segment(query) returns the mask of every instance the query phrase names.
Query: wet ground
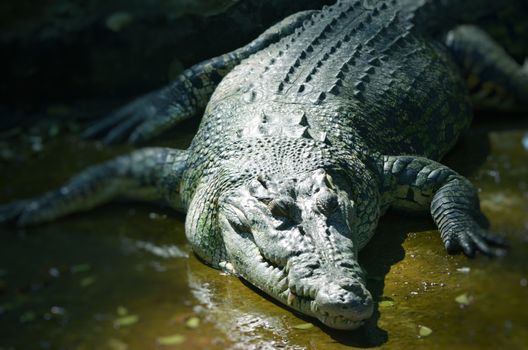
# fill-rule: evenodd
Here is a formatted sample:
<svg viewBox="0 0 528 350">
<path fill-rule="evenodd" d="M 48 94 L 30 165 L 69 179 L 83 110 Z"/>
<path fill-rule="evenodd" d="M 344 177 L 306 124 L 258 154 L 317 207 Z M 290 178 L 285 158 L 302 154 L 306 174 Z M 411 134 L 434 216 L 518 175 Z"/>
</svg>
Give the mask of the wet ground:
<svg viewBox="0 0 528 350">
<path fill-rule="evenodd" d="M 430 219 L 389 213 L 382 221 L 375 238 L 362 252 L 361 259 L 369 274 L 369 288 L 378 301 L 377 311 L 368 324 L 356 331 L 338 332 L 323 328 L 312 320 L 301 318 L 264 297 L 237 279 L 205 266 L 192 254 L 184 236 L 184 217 L 155 205 L 118 203 L 66 218 L 55 223 L 26 230 L 0 228 L 0 349 L 225 349 L 335 349 L 380 347 L 394 349 L 526 349 L 528 339 L 528 115 L 488 118 L 477 123 L 445 162 L 468 176 L 481 189 L 482 207 L 490 219 L 493 230 L 505 234 L 513 246 L 508 256 L 492 260 L 482 257 L 470 260 L 462 256 L 447 256 Z M 77 125 L 49 122 L 31 130 L 15 130 L 0 136 L 0 203 L 37 194 L 56 186 L 83 167 L 129 150 L 126 146 L 102 147 L 96 142 L 80 140 L 76 135 Z M 192 124 L 177 135 L 178 142 L 158 141 L 182 148 L 192 137 Z"/>
</svg>

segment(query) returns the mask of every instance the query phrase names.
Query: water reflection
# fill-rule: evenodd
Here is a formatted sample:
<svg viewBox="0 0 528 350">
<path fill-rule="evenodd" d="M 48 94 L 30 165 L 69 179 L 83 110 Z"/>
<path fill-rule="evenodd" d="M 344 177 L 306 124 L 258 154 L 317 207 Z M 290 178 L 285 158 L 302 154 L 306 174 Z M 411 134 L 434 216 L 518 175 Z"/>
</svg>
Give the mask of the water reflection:
<svg viewBox="0 0 528 350">
<path fill-rule="evenodd" d="M 189 288 L 201 307 L 195 308 L 199 315 L 212 324 L 219 330 L 233 343 L 232 348 L 237 349 L 275 349 L 280 347 L 287 349 L 304 349 L 304 347 L 289 344 L 286 320 L 280 309 L 275 310 L 242 285 L 237 279 L 231 276 L 222 276 L 216 271 L 195 266 L 199 262 L 192 260 L 188 272 Z"/>
<path fill-rule="evenodd" d="M 139 240 L 132 240 L 124 237 L 123 242 L 125 246 L 129 246 L 129 249 L 132 250 L 136 249 L 145 251 L 156 256 L 167 259 L 170 258 L 188 258 L 189 256 L 188 252 L 185 251 L 176 245 L 172 244 L 166 245 L 157 245 L 151 242 Z"/>
</svg>

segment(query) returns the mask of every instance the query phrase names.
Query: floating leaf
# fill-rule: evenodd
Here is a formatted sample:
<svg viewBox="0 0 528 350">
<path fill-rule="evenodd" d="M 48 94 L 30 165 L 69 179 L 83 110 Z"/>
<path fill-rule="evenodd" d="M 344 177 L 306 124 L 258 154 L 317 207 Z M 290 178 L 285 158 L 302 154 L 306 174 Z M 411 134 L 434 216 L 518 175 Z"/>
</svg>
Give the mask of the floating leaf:
<svg viewBox="0 0 528 350">
<path fill-rule="evenodd" d="M 394 301 L 390 300 L 383 300 L 378 303 L 379 307 L 390 307 L 394 305 Z"/>
<path fill-rule="evenodd" d="M 48 131 L 48 135 L 53 138 L 54 137 L 56 137 L 60 132 L 60 126 L 58 124 L 55 124 L 51 125 Z"/>
<path fill-rule="evenodd" d="M 461 273 L 468 273 L 472 270 L 471 269 L 470 267 L 460 267 L 462 268 L 457 268 L 457 271 Z"/>
<path fill-rule="evenodd" d="M 128 345 L 122 341 L 118 339 L 110 338 L 106 344 L 106 348 L 110 350 L 125 350 L 129 349 Z"/>
<path fill-rule="evenodd" d="M 315 326 L 311 323 L 305 323 L 301 324 L 298 324 L 293 326 L 293 328 L 298 329 L 299 329 L 303 330 L 312 328 Z"/>
<path fill-rule="evenodd" d="M 52 277 L 56 278 L 60 277 L 61 273 L 59 269 L 55 267 L 51 267 L 48 271 L 49 275 Z"/>
<path fill-rule="evenodd" d="M 50 309 L 51 314 L 55 315 L 62 316 L 65 314 L 65 309 L 63 307 L 57 306 L 52 306 Z"/>
<path fill-rule="evenodd" d="M 13 308 L 13 304 L 9 303 L 4 303 L 6 304 L 0 304 L 0 315 L 5 312 L 11 310 Z"/>
<path fill-rule="evenodd" d="M 25 323 L 34 321 L 36 318 L 36 314 L 32 311 L 28 311 L 26 312 L 20 316 L 19 320 L 21 323 Z"/>
<path fill-rule="evenodd" d="M 427 337 L 431 335 L 433 331 L 432 330 L 431 328 L 424 326 L 420 326 L 419 329 L 419 336 L 422 337 Z"/>
<path fill-rule="evenodd" d="M 91 265 L 86 263 L 87 264 L 81 264 L 75 265 L 70 268 L 70 271 L 75 274 L 76 273 L 78 273 L 87 272 L 91 270 Z"/>
<path fill-rule="evenodd" d="M 90 277 L 83 278 L 80 282 L 80 286 L 83 288 L 87 287 L 91 285 L 96 281 L 96 277 L 94 276 L 88 276 Z"/>
<path fill-rule="evenodd" d="M 130 13 L 124 12 L 117 12 L 109 16 L 106 20 L 106 24 L 107 28 L 115 32 L 117 32 L 123 29 L 128 26 L 132 22 L 134 18 L 133 17 Z"/>
<path fill-rule="evenodd" d="M 117 310 L 117 314 L 120 316 L 124 316 L 128 314 L 128 311 L 126 307 L 122 306 L 118 306 Z"/>
<path fill-rule="evenodd" d="M 471 299 L 468 295 L 467 293 L 463 293 L 455 298 L 455 301 L 461 305 L 468 305 L 471 303 Z"/>
<path fill-rule="evenodd" d="M 185 324 L 188 328 L 195 329 L 199 327 L 200 323 L 200 319 L 197 317 L 194 316 L 190 318 L 185 322 Z"/>
<path fill-rule="evenodd" d="M 185 340 L 186 339 L 184 335 L 176 334 L 168 336 L 160 337 L 157 338 L 158 345 L 175 345 L 182 344 Z"/>
<path fill-rule="evenodd" d="M 379 298 L 378 306 L 383 307 L 390 307 L 394 305 L 395 303 L 393 298 L 387 296 L 383 296 Z"/>
<path fill-rule="evenodd" d="M 115 327 L 121 327 L 133 325 L 139 321 L 139 316 L 137 315 L 130 315 L 126 316 L 115 319 L 114 324 Z"/>
</svg>

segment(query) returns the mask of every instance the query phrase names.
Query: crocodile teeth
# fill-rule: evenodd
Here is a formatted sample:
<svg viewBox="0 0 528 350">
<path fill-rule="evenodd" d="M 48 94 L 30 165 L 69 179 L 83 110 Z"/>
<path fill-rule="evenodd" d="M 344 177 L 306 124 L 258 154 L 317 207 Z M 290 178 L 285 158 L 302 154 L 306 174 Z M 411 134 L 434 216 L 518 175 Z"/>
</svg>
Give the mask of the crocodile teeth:
<svg viewBox="0 0 528 350">
<path fill-rule="evenodd" d="M 287 300 L 287 304 L 290 306 L 292 306 L 294 302 L 295 302 L 297 298 L 296 295 L 291 292 L 289 292 Z"/>
<path fill-rule="evenodd" d="M 312 302 L 310 306 L 311 306 L 311 308 L 312 312 L 317 313 L 319 312 L 319 306 L 316 302 Z"/>
</svg>

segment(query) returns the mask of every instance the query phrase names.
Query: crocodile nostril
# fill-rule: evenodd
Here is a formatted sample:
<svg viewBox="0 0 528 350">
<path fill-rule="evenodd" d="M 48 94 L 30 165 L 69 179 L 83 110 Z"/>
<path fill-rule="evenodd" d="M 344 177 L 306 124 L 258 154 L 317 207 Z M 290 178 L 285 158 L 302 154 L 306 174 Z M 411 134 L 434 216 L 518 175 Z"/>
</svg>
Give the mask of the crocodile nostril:
<svg viewBox="0 0 528 350">
<path fill-rule="evenodd" d="M 363 288 L 360 284 L 356 283 L 348 282 L 350 283 L 341 283 L 340 286 L 345 290 L 351 292 L 355 294 L 362 294 L 363 292 Z"/>
</svg>

